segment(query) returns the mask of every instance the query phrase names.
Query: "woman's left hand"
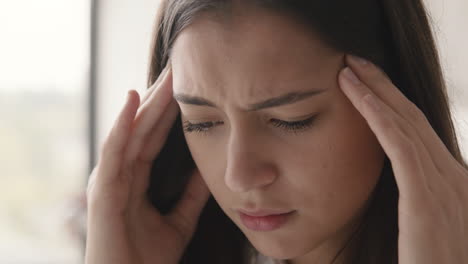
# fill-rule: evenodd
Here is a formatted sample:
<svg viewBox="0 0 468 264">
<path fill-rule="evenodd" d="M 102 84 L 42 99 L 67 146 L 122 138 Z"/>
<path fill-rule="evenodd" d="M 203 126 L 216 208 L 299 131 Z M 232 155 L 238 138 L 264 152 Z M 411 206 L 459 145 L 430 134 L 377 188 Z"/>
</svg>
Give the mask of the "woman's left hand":
<svg viewBox="0 0 468 264">
<path fill-rule="evenodd" d="M 339 81 L 342 90 L 365 119 L 377 138 L 390 160 L 399 190 L 398 218 L 399 226 L 398 249 L 399 264 L 464 264 L 468 263 L 468 170 L 454 158 L 442 141 L 437 135 L 420 109 L 403 95 L 400 91 L 380 69 L 368 61 L 347 54 L 346 61 L 348 66 L 340 72 Z"/>
</svg>

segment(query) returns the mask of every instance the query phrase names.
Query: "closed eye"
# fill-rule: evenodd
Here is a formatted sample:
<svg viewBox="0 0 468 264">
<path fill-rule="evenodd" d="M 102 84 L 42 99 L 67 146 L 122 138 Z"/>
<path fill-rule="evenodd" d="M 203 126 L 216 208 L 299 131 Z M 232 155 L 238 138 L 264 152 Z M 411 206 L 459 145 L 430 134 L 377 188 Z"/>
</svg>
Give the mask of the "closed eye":
<svg viewBox="0 0 468 264">
<path fill-rule="evenodd" d="M 291 121 L 293 122 L 276 119 L 271 119 L 270 122 L 276 127 L 281 128 L 286 131 L 289 132 L 298 132 L 303 131 L 307 129 L 312 126 L 313 123 L 316 118 L 316 115 L 313 116 L 304 120 L 296 121 Z"/>
<path fill-rule="evenodd" d="M 277 119 L 270 119 L 269 121 L 273 126 L 281 129 L 286 132 L 299 132 L 304 131 L 311 127 L 316 119 L 316 115 L 308 118 L 304 120 L 294 121 L 288 121 Z M 224 124 L 223 121 L 196 123 L 192 123 L 188 121 L 184 121 L 183 129 L 184 127 L 184 132 L 189 133 L 196 132 L 201 133 L 205 133 L 210 132 L 210 130 L 217 126 Z"/>
<path fill-rule="evenodd" d="M 183 128 L 186 133 L 197 132 L 201 133 L 206 132 L 208 132 L 212 127 L 223 124 L 225 122 L 219 121 L 213 122 L 193 123 L 192 123 L 188 121 L 184 121 L 184 123 Z"/>
</svg>

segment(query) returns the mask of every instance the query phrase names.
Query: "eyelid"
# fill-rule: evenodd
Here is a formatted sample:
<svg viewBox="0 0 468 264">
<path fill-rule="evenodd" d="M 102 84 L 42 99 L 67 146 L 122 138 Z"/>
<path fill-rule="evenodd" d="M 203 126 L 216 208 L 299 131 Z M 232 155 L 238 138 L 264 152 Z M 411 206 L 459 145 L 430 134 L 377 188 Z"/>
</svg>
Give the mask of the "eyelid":
<svg viewBox="0 0 468 264">
<path fill-rule="evenodd" d="M 285 131 L 287 132 L 291 132 L 295 133 L 302 132 L 307 130 L 314 125 L 318 114 L 315 114 L 305 119 L 294 121 L 286 121 L 278 119 L 271 119 L 270 122 L 276 127 L 281 128 Z"/>
<path fill-rule="evenodd" d="M 304 121 L 315 116 L 319 114 L 319 111 L 312 111 L 314 112 L 310 112 L 307 114 L 300 115 L 288 114 L 290 115 L 283 113 L 265 113 L 265 114 L 262 118 L 265 122 L 269 122 L 273 119 L 291 123 L 296 122 Z"/>
<path fill-rule="evenodd" d="M 301 122 L 307 121 L 315 118 L 317 114 L 311 114 L 313 115 L 309 115 L 293 119 L 294 120 L 288 120 L 277 118 L 271 118 L 274 119 L 279 120 L 281 121 L 290 123 Z"/>
<path fill-rule="evenodd" d="M 295 122 L 304 121 L 317 115 L 317 113 L 314 113 L 310 114 L 299 116 L 289 119 L 284 119 L 276 117 L 274 117 L 270 116 L 269 119 L 276 119 L 281 120 L 287 122 Z"/>
<path fill-rule="evenodd" d="M 186 132 L 198 132 L 205 133 L 210 132 L 211 129 L 215 127 L 224 123 L 223 121 L 215 121 L 197 122 L 183 121 L 183 130 Z"/>
<path fill-rule="evenodd" d="M 310 115 L 310 114 L 303 118 L 299 120 L 291 121 L 286 121 L 281 119 L 273 118 L 268 119 L 268 123 L 274 126 L 274 127 L 282 129 L 285 132 L 295 132 L 293 133 L 303 132 L 307 130 L 315 124 L 315 121 L 318 115 L 317 113 Z M 197 132 L 201 133 L 206 134 L 210 132 L 218 126 L 225 123 L 222 121 L 214 121 L 198 122 L 198 123 L 187 121 L 183 121 L 183 129 L 185 133 Z"/>
</svg>

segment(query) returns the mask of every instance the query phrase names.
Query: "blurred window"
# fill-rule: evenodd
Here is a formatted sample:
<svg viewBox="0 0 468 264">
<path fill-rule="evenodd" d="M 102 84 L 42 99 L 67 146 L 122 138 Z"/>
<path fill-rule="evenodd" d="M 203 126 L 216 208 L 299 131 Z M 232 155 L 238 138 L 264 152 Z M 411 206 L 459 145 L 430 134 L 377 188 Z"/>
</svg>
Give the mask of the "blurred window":
<svg viewBox="0 0 468 264">
<path fill-rule="evenodd" d="M 0 2 L 0 169 L 1 173 L 0 198 L 0 263 L 28 264 L 43 263 L 57 263 L 63 264 L 82 263 L 83 241 L 73 235 L 67 223 L 68 214 L 71 207 L 69 202 L 78 191 L 84 189 L 88 167 L 87 114 L 88 110 L 87 93 L 89 78 L 90 0 L 21 0 Z"/>
</svg>

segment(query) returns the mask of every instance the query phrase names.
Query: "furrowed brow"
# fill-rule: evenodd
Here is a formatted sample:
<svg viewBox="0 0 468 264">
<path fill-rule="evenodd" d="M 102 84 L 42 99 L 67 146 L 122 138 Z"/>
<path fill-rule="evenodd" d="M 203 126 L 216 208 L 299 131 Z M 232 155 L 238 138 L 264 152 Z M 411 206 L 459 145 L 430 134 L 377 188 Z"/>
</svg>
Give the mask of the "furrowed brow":
<svg viewBox="0 0 468 264">
<path fill-rule="evenodd" d="M 261 102 L 252 104 L 248 106 L 247 111 L 257 111 L 263 109 L 276 107 L 280 106 L 294 103 L 305 99 L 314 96 L 319 95 L 327 90 L 312 90 L 314 91 L 296 92 L 287 93 L 287 94 L 272 98 L 266 100 Z M 205 106 L 217 108 L 218 106 L 214 103 L 204 98 L 196 96 L 193 96 L 181 93 L 177 93 L 179 94 L 174 94 L 174 99 L 181 103 L 194 105 L 201 106 Z"/>
</svg>

